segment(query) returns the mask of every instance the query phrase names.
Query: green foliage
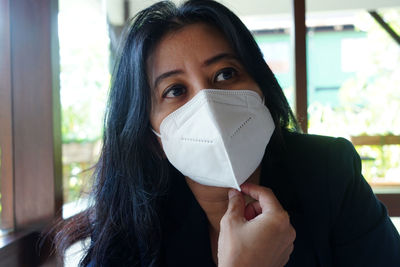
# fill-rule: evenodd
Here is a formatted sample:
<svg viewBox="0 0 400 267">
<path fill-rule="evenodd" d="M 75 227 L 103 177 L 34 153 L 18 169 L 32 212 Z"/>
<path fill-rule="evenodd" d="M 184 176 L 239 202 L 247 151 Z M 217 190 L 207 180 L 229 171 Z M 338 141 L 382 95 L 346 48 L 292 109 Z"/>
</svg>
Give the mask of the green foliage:
<svg viewBox="0 0 400 267">
<path fill-rule="evenodd" d="M 105 102 L 110 80 L 109 67 L 109 41 L 107 29 L 106 18 L 99 1 L 90 1 L 62 0 L 60 3 L 59 26 L 60 52 L 60 70 L 62 115 L 62 133 L 63 143 L 76 142 L 85 142 L 97 140 L 101 137 L 103 117 Z"/>
<path fill-rule="evenodd" d="M 383 180 L 387 182 L 400 183 L 400 145 L 386 145 L 382 146 L 357 146 L 356 148 L 359 154 L 363 156 L 363 174 L 367 181 L 372 182 L 378 182 L 379 180 Z"/>
<path fill-rule="evenodd" d="M 361 68 L 357 71 L 356 76 L 344 83 L 340 91 L 340 97 L 343 108 L 342 112 L 345 124 L 350 126 L 351 135 L 369 134 L 367 135 L 388 134 L 400 135 L 400 92 L 399 88 L 400 80 L 400 49 L 398 44 L 376 23 L 371 18 L 367 17 L 361 20 L 360 27 L 368 31 L 366 46 L 367 53 L 364 63 Z M 392 26 L 400 25 L 400 10 L 390 10 L 389 15 L 385 16 Z M 390 21 L 389 18 L 396 19 L 398 21 Z"/>
<path fill-rule="evenodd" d="M 364 135 L 385 135 L 389 134 L 400 135 L 400 92 L 399 88 L 400 80 L 400 47 L 367 13 L 359 16 L 357 27 L 367 32 L 365 47 L 358 47 L 365 52 L 359 68 L 353 77 L 344 82 L 339 92 L 340 100 L 340 106 L 336 108 L 325 106 L 317 102 L 310 105 L 309 110 L 310 117 L 309 126 L 311 132 L 346 137 Z M 363 158 L 367 158 L 363 162 L 364 176 L 371 181 L 377 178 L 383 178 L 387 181 L 396 181 L 400 184 L 400 146 L 395 144 L 390 146 L 358 146 L 357 150 Z M 400 9 L 392 9 L 383 13 L 385 19 L 395 29 L 400 30 Z"/>
<path fill-rule="evenodd" d="M 103 123 L 103 116 L 106 103 L 106 98 L 110 80 L 109 67 L 109 40 L 107 28 L 107 19 L 101 0 L 59 0 L 59 18 L 60 64 L 60 74 L 62 114 L 62 144 L 73 143 L 94 143 L 102 137 Z M 91 170 L 85 171 L 94 164 L 97 155 L 93 155 L 88 162 L 79 162 L 83 159 L 70 163 L 74 153 L 82 152 L 67 152 L 73 155 L 66 155 L 63 150 L 63 157 L 68 157 L 68 163 L 63 163 L 63 176 L 64 198 L 65 203 L 76 200 L 81 196 L 82 191 L 90 185 Z"/>
<path fill-rule="evenodd" d="M 78 200 L 83 194 L 87 193 L 91 185 L 92 180 L 90 179 L 93 172 L 93 163 L 89 162 L 76 162 L 69 164 L 63 164 L 63 183 L 64 193 L 63 195 L 64 203 L 67 203 Z"/>
</svg>

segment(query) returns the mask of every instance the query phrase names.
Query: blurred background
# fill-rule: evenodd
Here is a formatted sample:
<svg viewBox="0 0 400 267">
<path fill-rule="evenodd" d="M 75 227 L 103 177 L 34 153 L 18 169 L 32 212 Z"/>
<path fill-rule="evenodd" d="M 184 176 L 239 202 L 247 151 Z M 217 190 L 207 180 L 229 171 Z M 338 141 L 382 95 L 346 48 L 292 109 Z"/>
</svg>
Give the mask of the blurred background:
<svg viewBox="0 0 400 267">
<path fill-rule="evenodd" d="M 337 0 L 305 0 L 306 45 L 304 52 L 306 57 L 307 97 L 304 103 L 307 112 L 306 127 L 307 133 L 343 137 L 353 142 L 362 159 L 363 175 L 380 199 L 386 204 L 399 230 L 400 202 L 400 0 L 357 0 L 353 1 Z M 59 67 L 60 125 L 61 130 L 62 172 L 62 217 L 68 219 L 85 209 L 89 201 L 87 197 L 91 184 L 92 167 L 98 159 L 101 143 L 103 124 L 103 115 L 110 83 L 110 78 L 124 25 L 139 11 L 157 1 L 121 0 L 58 0 L 56 12 L 58 23 Z M 221 2 L 233 10 L 243 21 L 252 32 L 264 55 L 265 60 L 275 74 L 293 110 L 296 110 L 296 100 L 293 10 L 292 1 L 253 0 L 247 1 L 231 0 Z M 68 250 L 65 266 L 76 266 L 80 256 L 80 244 Z M 9 213 L 1 215 L 0 225 L 4 236 L 15 228 L 10 222 Z M 0 213 L 4 210 L 9 202 L 4 202 L 7 186 L 2 181 L 1 188 Z M 5 146 L 3 142 L 0 159 L 4 162 Z M 2 173 L 5 165 L 0 161 Z M 12 4 L 9 8 L 12 17 Z"/>
</svg>

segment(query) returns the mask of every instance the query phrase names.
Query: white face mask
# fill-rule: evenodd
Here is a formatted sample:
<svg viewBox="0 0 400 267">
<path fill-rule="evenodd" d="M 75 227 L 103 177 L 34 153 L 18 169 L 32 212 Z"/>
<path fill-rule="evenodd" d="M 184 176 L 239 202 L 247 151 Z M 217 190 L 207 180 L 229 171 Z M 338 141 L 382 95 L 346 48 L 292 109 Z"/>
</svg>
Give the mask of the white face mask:
<svg viewBox="0 0 400 267">
<path fill-rule="evenodd" d="M 270 112 L 256 92 L 248 90 L 235 90 L 203 89 L 189 101 L 166 117 L 160 125 L 160 135 L 154 131 L 161 139 L 164 151 L 170 163 L 184 175 L 201 184 L 211 186 L 236 188 L 240 191 L 240 185 L 247 180 L 259 165 L 262 159 L 267 145 L 275 128 Z"/>
</svg>

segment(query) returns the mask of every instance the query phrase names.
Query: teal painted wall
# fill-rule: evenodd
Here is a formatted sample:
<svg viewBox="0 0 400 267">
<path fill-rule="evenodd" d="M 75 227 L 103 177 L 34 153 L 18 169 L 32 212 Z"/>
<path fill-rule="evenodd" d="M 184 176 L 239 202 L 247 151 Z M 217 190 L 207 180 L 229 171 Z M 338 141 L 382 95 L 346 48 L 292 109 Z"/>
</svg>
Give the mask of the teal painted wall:
<svg viewBox="0 0 400 267">
<path fill-rule="evenodd" d="M 307 35 L 307 60 L 308 82 L 308 103 L 319 102 L 326 105 L 336 106 L 339 105 L 338 93 L 342 83 L 355 75 L 355 71 L 347 71 L 342 69 L 342 41 L 346 39 L 365 38 L 366 33 L 358 31 L 330 31 L 328 32 L 309 32 Z M 282 88 L 286 88 L 293 87 L 294 74 L 293 73 L 293 52 L 290 46 L 290 38 L 289 34 L 263 34 L 254 36 L 256 40 L 263 52 L 267 63 L 281 60 L 288 61 L 289 66 L 285 72 L 274 72 Z M 267 51 L 271 47 L 275 51 Z"/>
</svg>

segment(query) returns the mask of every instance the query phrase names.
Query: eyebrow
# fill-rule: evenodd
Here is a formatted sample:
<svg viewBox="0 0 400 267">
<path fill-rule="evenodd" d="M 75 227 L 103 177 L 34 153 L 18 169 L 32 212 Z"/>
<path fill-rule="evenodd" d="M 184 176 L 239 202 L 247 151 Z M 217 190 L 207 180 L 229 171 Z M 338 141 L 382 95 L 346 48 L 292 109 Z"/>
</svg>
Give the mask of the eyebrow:
<svg viewBox="0 0 400 267">
<path fill-rule="evenodd" d="M 154 88 L 158 87 L 157 86 L 161 81 L 162 80 L 167 78 L 171 76 L 183 73 L 183 71 L 181 70 L 171 70 L 173 71 L 169 71 L 162 74 L 158 76 L 155 80 L 154 84 Z"/>
<path fill-rule="evenodd" d="M 206 60 L 203 64 L 203 66 L 208 66 L 218 62 L 224 59 L 233 59 L 238 61 L 238 57 L 233 54 L 229 53 L 220 53 Z"/>
<path fill-rule="evenodd" d="M 214 64 L 224 59 L 231 59 L 238 60 L 237 56 L 233 55 L 235 54 L 227 53 L 220 53 L 204 61 L 203 65 L 204 67 L 207 66 Z M 177 69 L 178 70 L 174 70 L 166 72 L 158 76 L 155 80 L 154 84 L 154 88 L 156 88 L 161 81 L 162 80 L 174 75 L 181 74 L 183 73 L 183 70 Z"/>
</svg>

